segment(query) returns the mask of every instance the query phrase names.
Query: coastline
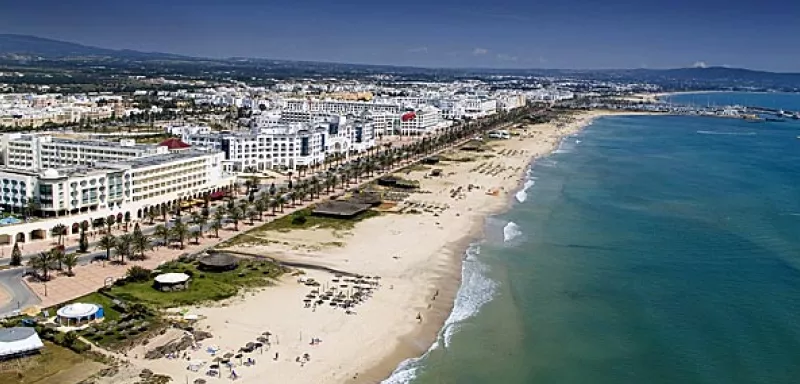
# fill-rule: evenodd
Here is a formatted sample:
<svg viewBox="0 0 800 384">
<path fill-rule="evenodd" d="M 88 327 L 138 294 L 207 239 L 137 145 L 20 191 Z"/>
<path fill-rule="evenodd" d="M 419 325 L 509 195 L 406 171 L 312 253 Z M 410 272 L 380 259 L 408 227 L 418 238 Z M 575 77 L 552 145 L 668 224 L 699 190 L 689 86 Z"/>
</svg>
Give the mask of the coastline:
<svg viewBox="0 0 800 384">
<path fill-rule="evenodd" d="M 223 350 L 234 350 L 267 329 L 279 336 L 280 342 L 262 356 L 254 355 L 264 362 L 252 367 L 236 368 L 242 383 L 260 382 L 377 383 L 391 376 L 402 362 L 421 356 L 438 340 L 455 308 L 457 296 L 462 286 L 463 258 L 469 246 L 485 237 L 485 220 L 513 206 L 516 192 L 523 188 L 527 172 L 536 160 L 557 150 L 565 138 L 581 130 L 601 116 L 641 114 L 611 111 L 586 111 L 546 124 L 528 125 L 509 140 L 490 141 L 487 153 L 465 155 L 463 150 L 444 153 L 450 160 L 433 167 L 445 170 L 441 177 L 428 177 L 429 168 L 412 169 L 402 176 L 420 181 L 421 193 L 413 193 L 407 200 L 424 202 L 417 213 L 387 213 L 356 224 L 352 229 L 339 231 L 309 229 L 264 234 L 264 243 L 237 245 L 230 250 L 269 256 L 281 261 L 314 265 L 360 274 L 381 276 L 380 287 L 368 301 L 359 306 L 354 316 L 329 308 L 312 309 L 301 307 L 308 288 L 288 276 L 275 286 L 263 290 L 243 293 L 237 298 L 219 305 L 184 308 L 188 312 L 202 317 L 197 327 L 214 334 L 204 345 L 216 345 Z M 186 373 L 186 361 L 139 359 L 147 351 L 144 346 L 128 353 L 133 373 L 145 367 L 180 380 Z M 334 277 L 324 271 L 305 269 L 306 276 L 324 282 Z M 297 364 L 295 357 L 305 353 L 313 355 L 308 364 Z M 320 345 L 308 346 L 311 337 L 323 339 Z M 107 381 L 117 383 L 128 382 L 124 375 Z M 210 360 L 201 350 L 192 358 Z M 170 340 L 149 342 L 148 349 Z M 280 359 L 266 359 L 276 352 L 280 353 Z"/>
</svg>

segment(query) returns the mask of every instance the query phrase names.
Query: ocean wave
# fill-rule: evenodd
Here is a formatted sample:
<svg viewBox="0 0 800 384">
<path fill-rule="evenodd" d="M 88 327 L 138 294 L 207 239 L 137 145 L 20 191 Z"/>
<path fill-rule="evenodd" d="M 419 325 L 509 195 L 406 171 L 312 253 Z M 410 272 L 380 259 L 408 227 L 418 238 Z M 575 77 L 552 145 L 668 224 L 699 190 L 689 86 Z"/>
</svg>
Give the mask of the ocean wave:
<svg viewBox="0 0 800 384">
<path fill-rule="evenodd" d="M 531 179 L 527 179 L 522 187 L 515 195 L 516 200 L 521 203 L 526 201 L 528 196 L 527 191 L 527 190 L 535 184 L 535 180 Z"/>
<path fill-rule="evenodd" d="M 697 134 L 710 135 L 719 135 L 742 136 L 750 136 L 757 135 L 757 133 L 755 132 L 739 132 L 717 131 L 711 131 L 700 130 L 696 131 Z"/>
<path fill-rule="evenodd" d="M 504 227 L 503 232 L 504 238 L 504 242 L 508 242 L 521 235 L 522 233 L 519 226 L 515 222 L 510 222 Z"/>
<path fill-rule="evenodd" d="M 420 368 L 419 362 L 441 346 L 448 349 L 453 336 L 458 330 L 460 324 L 478 313 L 483 306 L 493 298 L 498 284 L 487 277 L 488 266 L 479 261 L 480 245 L 474 242 L 466 251 L 462 266 L 462 282 L 457 293 L 452 310 L 437 338 L 425 354 L 417 358 L 408 359 L 402 362 L 389 378 L 383 380 L 380 384 L 407 384 L 415 379 Z"/>
</svg>

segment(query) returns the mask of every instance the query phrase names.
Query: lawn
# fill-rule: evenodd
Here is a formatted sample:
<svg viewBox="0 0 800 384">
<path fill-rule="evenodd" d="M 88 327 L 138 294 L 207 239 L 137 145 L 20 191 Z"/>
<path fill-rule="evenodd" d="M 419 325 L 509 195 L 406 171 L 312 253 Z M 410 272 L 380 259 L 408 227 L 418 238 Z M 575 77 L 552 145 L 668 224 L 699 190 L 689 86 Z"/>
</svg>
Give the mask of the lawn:
<svg viewBox="0 0 800 384">
<path fill-rule="evenodd" d="M 347 230 L 352 229 L 358 222 L 381 215 L 378 211 L 369 210 L 350 218 L 338 218 L 312 215 L 312 208 L 307 208 L 289 215 L 281 217 L 271 222 L 262 225 L 252 230 L 253 232 L 272 231 L 278 231 L 287 232 L 296 229 L 309 229 L 314 228 L 340 230 Z M 295 220 L 295 216 L 305 216 L 305 221 L 299 221 Z"/>
<path fill-rule="evenodd" d="M 154 288 L 152 280 L 144 282 L 130 282 L 112 287 L 108 293 L 125 301 L 143 303 L 155 308 L 166 308 L 197 304 L 206 301 L 218 301 L 234 296 L 240 289 L 250 287 L 261 287 L 271 285 L 275 279 L 285 273 L 285 269 L 271 262 L 256 260 L 242 260 L 236 270 L 223 272 L 206 272 L 198 270 L 195 265 L 190 263 L 174 262 L 166 264 L 159 269 L 163 272 L 183 272 L 192 276 L 188 289 L 182 291 L 162 292 Z"/>
<path fill-rule="evenodd" d="M 58 373 L 66 370 L 88 361 L 87 359 L 72 351 L 49 342 L 45 341 L 44 346 L 40 354 L 17 359 L 0 362 L 0 383 L 36 383 Z"/>
</svg>

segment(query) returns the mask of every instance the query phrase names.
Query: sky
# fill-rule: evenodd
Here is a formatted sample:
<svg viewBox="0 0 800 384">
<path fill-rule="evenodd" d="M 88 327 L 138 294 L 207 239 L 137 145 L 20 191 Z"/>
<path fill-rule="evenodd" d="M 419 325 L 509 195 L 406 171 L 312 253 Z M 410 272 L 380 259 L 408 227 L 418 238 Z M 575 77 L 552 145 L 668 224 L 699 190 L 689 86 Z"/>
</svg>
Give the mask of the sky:
<svg viewBox="0 0 800 384">
<path fill-rule="evenodd" d="M 24 1 L 0 0 L 0 33 L 26 34 L 108 48 L 163 52 L 215 58 L 240 57 L 442 67 L 598 69 L 619 68 L 671 68 L 697 66 L 726 66 L 786 72 L 800 72 L 800 0 L 673 0 L 667 1 L 637 0 L 407 0 L 401 1 L 323 0 L 157 0 L 118 1 L 54 0 Z"/>
</svg>

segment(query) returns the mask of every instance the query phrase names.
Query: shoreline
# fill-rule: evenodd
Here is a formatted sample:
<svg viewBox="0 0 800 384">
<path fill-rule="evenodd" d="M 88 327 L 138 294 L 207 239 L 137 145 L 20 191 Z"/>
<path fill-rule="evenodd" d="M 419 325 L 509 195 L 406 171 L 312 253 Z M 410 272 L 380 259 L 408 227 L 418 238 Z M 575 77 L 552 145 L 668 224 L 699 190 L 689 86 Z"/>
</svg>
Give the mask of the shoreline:
<svg viewBox="0 0 800 384">
<path fill-rule="evenodd" d="M 406 349 L 400 347 L 391 355 L 385 357 L 381 363 L 377 364 L 369 370 L 369 377 L 378 379 L 369 381 L 352 381 L 347 384 L 357 384 L 382 383 L 392 378 L 396 373 L 401 372 L 400 368 L 409 361 L 422 359 L 438 341 L 447 326 L 446 322 L 455 307 L 455 300 L 463 282 L 463 260 L 470 247 L 484 240 L 486 235 L 485 230 L 486 220 L 494 216 L 505 213 L 515 205 L 521 203 L 516 197 L 516 193 L 521 191 L 528 179 L 526 175 L 539 159 L 552 155 L 566 138 L 582 131 L 588 127 L 597 119 L 609 116 L 646 116 L 659 114 L 644 112 L 630 112 L 606 110 L 594 110 L 577 114 L 584 118 L 569 130 L 561 134 L 547 152 L 532 156 L 522 169 L 522 173 L 517 175 L 518 179 L 513 189 L 510 190 L 503 205 L 485 215 L 479 220 L 474 220 L 474 229 L 457 242 L 455 248 L 462 257 L 458 262 L 458 271 L 457 285 L 452 296 L 448 296 L 448 311 L 431 331 L 420 330 L 416 335 L 403 335 L 398 338 L 410 337 L 428 341 L 426 348 L 418 349 L 416 354 L 410 352 Z M 472 313 L 471 317 L 478 313 Z"/>
<path fill-rule="evenodd" d="M 449 159 L 433 167 L 445 169 L 442 176 L 428 177 L 429 166 L 415 165 L 404 176 L 420 181 L 420 190 L 406 198 L 406 202 L 423 201 L 418 212 L 386 213 L 359 223 L 347 230 L 298 229 L 287 232 L 252 233 L 249 237 L 256 243 L 231 246 L 230 250 L 267 256 L 280 261 L 317 266 L 371 276 L 381 276 L 380 286 L 368 300 L 358 306 L 354 315 L 326 306 L 312 309 L 301 306 L 309 288 L 294 281 L 297 276 L 286 276 L 274 287 L 243 293 L 224 303 L 184 308 L 187 312 L 201 316 L 197 328 L 214 334 L 191 359 L 212 360 L 203 349 L 211 345 L 233 351 L 266 330 L 272 331 L 281 342 L 264 352 L 268 356 L 252 355 L 263 362 L 255 366 L 236 368 L 241 383 L 280 382 L 310 382 L 326 384 L 356 384 L 381 382 L 391 377 L 405 361 L 423 356 L 440 337 L 453 313 L 463 285 L 465 254 L 471 245 L 486 238 L 486 220 L 511 208 L 527 179 L 526 174 L 536 161 L 556 151 L 565 139 L 590 125 L 595 119 L 605 116 L 647 114 L 612 111 L 582 111 L 549 123 L 524 126 L 512 139 L 485 142 L 489 152 L 445 151 Z M 192 374 L 185 370 L 186 361 L 162 359 L 152 360 L 138 359 L 149 349 L 169 340 L 160 340 L 137 348 L 127 354 L 131 361 L 130 374 L 97 383 L 118 383 L 134 382 L 139 369 L 146 367 L 177 379 L 187 375 L 201 375 L 205 370 Z M 325 286 L 332 275 L 324 271 L 307 269 L 305 276 L 314 278 Z M 293 358 L 308 352 L 314 357 L 308 364 L 297 364 Z M 311 336 L 325 341 L 317 346 L 308 346 Z M 278 351 L 281 359 L 267 358 Z M 228 381 L 206 378 L 211 383 Z"/>
</svg>

